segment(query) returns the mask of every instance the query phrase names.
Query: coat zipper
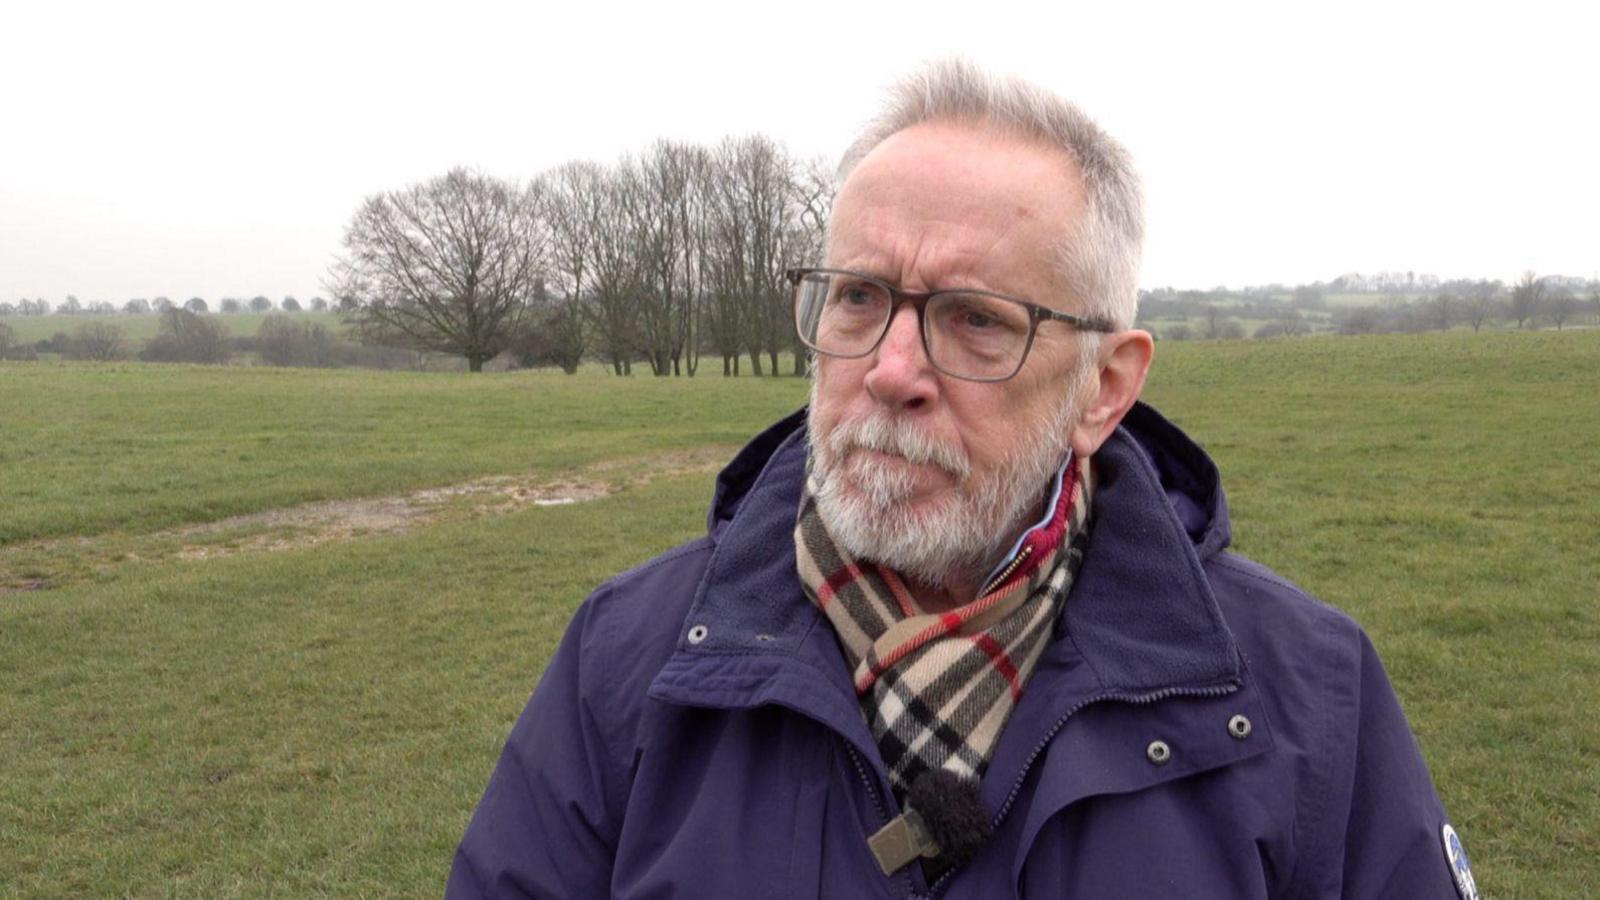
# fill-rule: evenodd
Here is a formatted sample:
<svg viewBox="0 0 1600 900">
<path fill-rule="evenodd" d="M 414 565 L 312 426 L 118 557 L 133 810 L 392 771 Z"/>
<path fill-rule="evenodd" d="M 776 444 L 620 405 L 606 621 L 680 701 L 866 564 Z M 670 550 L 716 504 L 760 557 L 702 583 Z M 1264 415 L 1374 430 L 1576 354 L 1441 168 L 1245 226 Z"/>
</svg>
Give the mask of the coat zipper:
<svg viewBox="0 0 1600 900">
<path fill-rule="evenodd" d="M 1070 718 L 1085 707 L 1095 703 L 1111 701 L 1123 702 L 1135 705 L 1145 705 L 1176 696 L 1197 697 L 1215 697 L 1235 693 L 1239 688 L 1237 681 L 1227 684 L 1201 688 L 1173 687 L 1145 694 L 1131 694 L 1119 692 L 1106 692 L 1089 697 L 1067 710 L 1046 733 L 1026 759 L 1013 786 L 993 819 L 992 826 L 996 832 L 1021 791 L 1023 783 L 1036 760 Z M 956 868 L 943 873 L 929 888 L 928 897 L 936 897 L 949 880 L 961 871 Z"/>
<path fill-rule="evenodd" d="M 869 829 L 869 833 L 874 831 L 890 818 L 876 785 L 864 761 L 851 743 L 845 739 L 845 747 L 871 799 L 878 818 L 873 824 L 873 828 Z M 910 900 L 915 900 L 910 873 L 904 872 L 894 880 L 903 880 L 903 894 Z"/>
</svg>

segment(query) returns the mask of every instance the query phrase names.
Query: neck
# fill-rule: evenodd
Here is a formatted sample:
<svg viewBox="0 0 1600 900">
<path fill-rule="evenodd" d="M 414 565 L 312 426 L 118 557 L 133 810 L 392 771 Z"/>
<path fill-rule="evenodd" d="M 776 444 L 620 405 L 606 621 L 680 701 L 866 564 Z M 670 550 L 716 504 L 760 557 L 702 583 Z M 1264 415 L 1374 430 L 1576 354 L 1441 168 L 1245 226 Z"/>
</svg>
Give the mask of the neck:
<svg viewBox="0 0 1600 900">
<path fill-rule="evenodd" d="M 917 607 L 924 613 L 942 613 L 951 611 L 974 601 L 981 586 L 974 583 L 966 583 L 943 586 L 934 586 L 912 580 L 911 585 Z"/>
</svg>

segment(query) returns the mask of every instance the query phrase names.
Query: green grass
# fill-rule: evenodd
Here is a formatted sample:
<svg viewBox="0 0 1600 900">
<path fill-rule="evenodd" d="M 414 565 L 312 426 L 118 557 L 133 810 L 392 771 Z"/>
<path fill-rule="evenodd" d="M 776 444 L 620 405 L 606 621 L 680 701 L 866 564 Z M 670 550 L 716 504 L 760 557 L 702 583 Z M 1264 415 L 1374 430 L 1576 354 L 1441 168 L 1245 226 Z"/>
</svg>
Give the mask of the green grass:
<svg viewBox="0 0 1600 900">
<path fill-rule="evenodd" d="M 161 317 L 155 314 L 128 315 L 124 314 L 96 314 L 64 315 L 52 313 L 44 316 L 6 316 L 0 320 L 12 328 L 19 342 L 30 343 L 48 339 L 59 332 L 71 335 L 78 326 L 92 322 L 108 323 L 122 329 L 127 340 L 136 347 L 157 334 Z M 206 314 L 210 320 L 222 324 L 231 336 L 252 336 L 258 331 L 261 323 L 270 313 L 213 313 Z M 317 323 L 337 331 L 342 329 L 338 312 L 277 313 L 290 316 L 293 321 Z"/>
<path fill-rule="evenodd" d="M 386 493 L 498 473 L 552 474 L 590 461 L 744 441 L 757 424 L 804 401 L 804 380 L 706 377 L 687 379 L 618 378 L 595 372 L 569 378 L 556 372 L 487 374 L 419 373 L 117 364 L 0 363 L 0 498 L 0 546 L 33 538 L 93 534 L 113 530 L 139 532 L 303 502 Z"/>
<path fill-rule="evenodd" d="M 278 554 L 132 568 L 114 583 L 0 597 L 0 667 L 7 686 L 0 699 L 0 892 L 65 896 L 438 896 L 453 848 L 502 742 L 577 601 L 602 579 L 702 529 L 706 480 L 679 478 L 593 504 L 533 509 L 488 521 L 443 526 L 423 533 Z"/>
<path fill-rule="evenodd" d="M 15 539 L 54 535 L 63 540 L 0 547 L 0 569 L 25 556 L 55 588 L 0 597 L 0 896 L 438 895 L 455 844 L 504 739 L 574 606 L 601 579 L 701 530 L 710 476 L 663 477 L 602 501 L 440 523 L 414 532 L 203 561 L 125 561 L 91 575 L 74 569 L 73 552 L 162 540 L 158 528 L 318 497 L 384 493 L 493 473 L 558 475 L 600 459 L 637 459 L 700 442 L 733 443 L 803 400 L 802 381 L 379 373 L 0 364 L 0 523 Z M 1591 464 L 1600 439 L 1600 331 L 1162 344 L 1148 397 L 1208 447 L 1223 468 L 1239 548 L 1359 618 L 1378 646 L 1489 897 L 1585 897 L 1600 894 L 1600 716 L 1600 644 L 1599 476 Z M 171 475 L 158 491 L 141 483 Z"/>
</svg>

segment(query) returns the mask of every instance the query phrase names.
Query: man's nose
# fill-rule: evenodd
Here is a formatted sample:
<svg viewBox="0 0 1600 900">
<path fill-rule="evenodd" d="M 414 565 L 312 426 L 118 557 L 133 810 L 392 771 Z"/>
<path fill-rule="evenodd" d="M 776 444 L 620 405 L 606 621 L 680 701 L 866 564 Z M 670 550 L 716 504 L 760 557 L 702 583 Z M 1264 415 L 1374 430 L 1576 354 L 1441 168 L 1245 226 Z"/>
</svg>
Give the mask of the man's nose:
<svg viewBox="0 0 1600 900">
<path fill-rule="evenodd" d="M 938 386 L 935 371 L 927 357 L 921 334 L 921 324 L 917 309 L 906 303 L 894 311 L 887 332 L 874 353 L 873 364 L 864 381 L 865 388 L 876 400 L 894 409 L 914 410 L 924 406 L 936 396 Z"/>
</svg>

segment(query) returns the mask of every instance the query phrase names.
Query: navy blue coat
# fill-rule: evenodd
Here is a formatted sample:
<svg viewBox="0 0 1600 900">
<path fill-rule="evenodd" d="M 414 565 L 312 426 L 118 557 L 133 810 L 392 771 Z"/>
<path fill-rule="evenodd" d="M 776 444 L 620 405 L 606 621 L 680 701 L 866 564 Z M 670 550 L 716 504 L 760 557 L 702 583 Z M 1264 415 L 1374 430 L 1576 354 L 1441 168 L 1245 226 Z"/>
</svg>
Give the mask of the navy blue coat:
<svg viewBox="0 0 1600 900">
<path fill-rule="evenodd" d="M 804 898 L 1012 897 L 1441 898 L 1457 896 L 1440 837 L 1445 818 L 1426 767 L 1372 646 L 1355 622 L 1256 564 L 1227 552 L 1229 525 L 1218 473 L 1203 451 L 1149 407 L 1138 406 L 1096 455 L 1098 480 L 1088 552 L 1059 627 L 1003 733 L 980 790 L 996 831 L 972 861 L 929 886 L 916 864 L 885 877 L 865 841 L 899 811 L 830 626 L 801 592 L 791 540 L 806 453 L 803 410 L 754 439 L 719 477 L 707 535 L 613 579 L 582 604 L 506 747 L 456 854 L 446 893 L 451 897 Z"/>
</svg>

